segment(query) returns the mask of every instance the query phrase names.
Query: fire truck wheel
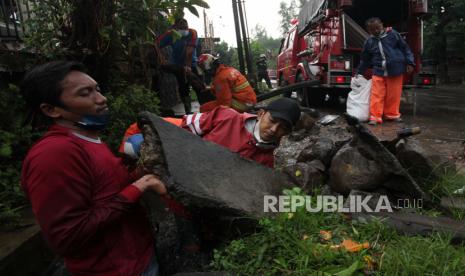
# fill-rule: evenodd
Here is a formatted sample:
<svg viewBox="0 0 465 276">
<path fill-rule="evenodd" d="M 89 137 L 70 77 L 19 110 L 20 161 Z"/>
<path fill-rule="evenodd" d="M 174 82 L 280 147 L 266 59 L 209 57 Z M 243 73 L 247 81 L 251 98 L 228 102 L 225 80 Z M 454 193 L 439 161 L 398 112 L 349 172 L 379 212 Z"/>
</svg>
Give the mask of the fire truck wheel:
<svg viewBox="0 0 465 276">
<path fill-rule="evenodd" d="M 325 90 L 318 88 L 311 88 L 308 95 L 309 95 L 309 106 L 314 106 L 318 107 L 319 106 L 323 106 L 325 103 L 327 94 Z"/>
</svg>

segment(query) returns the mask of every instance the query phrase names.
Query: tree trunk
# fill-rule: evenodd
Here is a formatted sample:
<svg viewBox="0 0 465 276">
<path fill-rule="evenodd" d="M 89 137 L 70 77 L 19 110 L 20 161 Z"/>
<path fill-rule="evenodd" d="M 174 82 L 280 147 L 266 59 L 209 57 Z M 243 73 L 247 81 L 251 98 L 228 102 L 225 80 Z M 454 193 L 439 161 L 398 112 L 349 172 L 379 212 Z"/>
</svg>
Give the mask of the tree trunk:
<svg viewBox="0 0 465 276">
<path fill-rule="evenodd" d="M 74 12 L 71 17 L 73 29 L 70 40 L 70 48 L 72 51 L 74 59 L 81 60 L 86 66 L 90 73 L 100 84 L 102 89 L 107 90 L 109 82 L 109 73 L 114 63 L 112 51 L 112 43 L 116 38 L 115 28 L 111 28 L 111 31 L 107 39 L 103 39 L 101 33 L 104 27 L 110 26 L 114 27 L 114 22 L 113 18 L 114 10 L 114 0 L 104 0 L 100 1 L 88 0 L 74 0 Z"/>
</svg>

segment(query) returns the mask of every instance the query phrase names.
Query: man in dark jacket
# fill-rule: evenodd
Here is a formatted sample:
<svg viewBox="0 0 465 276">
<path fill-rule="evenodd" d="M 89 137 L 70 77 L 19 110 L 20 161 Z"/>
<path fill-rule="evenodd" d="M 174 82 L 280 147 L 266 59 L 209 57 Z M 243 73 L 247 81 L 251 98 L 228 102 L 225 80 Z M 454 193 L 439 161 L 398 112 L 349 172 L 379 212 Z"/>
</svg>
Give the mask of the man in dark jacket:
<svg viewBox="0 0 465 276">
<path fill-rule="evenodd" d="M 401 115 L 399 111 L 403 80 L 403 74 L 406 72 L 410 74 L 414 71 L 414 60 L 413 55 L 408 45 L 398 32 L 390 28 L 384 28 L 383 24 L 379 18 L 371 18 L 366 21 L 367 30 L 371 35 L 364 44 L 360 64 L 358 68 L 358 75 L 363 74 L 369 67 L 373 69 L 372 88 L 370 102 L 370 115 L 369 124 L 374 125 L 383 122 L 383 118 L 392 121 L 401 122 Z"/>
<path fill-rule="evenodd" d="M 268 74 L 267 67 L 267 59 L 265 54 L 261 54 L 259 57 L 259 58 L 256 63 L 257 67 L 258 83 L 261 83 L 263 79 L 264 79 L 269 89 L 272 89 L 272 85 Z"/>
</svg>

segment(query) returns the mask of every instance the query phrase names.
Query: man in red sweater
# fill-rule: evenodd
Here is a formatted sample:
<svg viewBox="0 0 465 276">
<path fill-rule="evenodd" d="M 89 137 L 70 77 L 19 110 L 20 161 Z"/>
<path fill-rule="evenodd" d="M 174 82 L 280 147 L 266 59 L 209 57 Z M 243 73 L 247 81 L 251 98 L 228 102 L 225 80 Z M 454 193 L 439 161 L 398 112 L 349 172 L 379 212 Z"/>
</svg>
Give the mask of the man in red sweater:
<svg viewBox="0 0 465 276">
<path fill-rule="evenodd" d="M 21 185 L 32 204 L 32 208 L 46 240 L 53 250 L 64 258 L 66 266 L 72 275 L 158 275 L 158 269 L 154 249 L 154 242 L 148 221 L 138 203 L 142 193 L 146 190 L 152 190 L 162 195 L 166 194 L 166 186 L 154 175 L 145 175 L 140 177 L 127 171 L 120 159 L 114 156 L 106 145 L 99 139 L 99 131 L 103 129 L 108 121 L 108 110 L 105 97 L 101 93 L 98 85 L 84 70 L 82 64 L 66 61 L 57 61 L 36 67 L 25 76 L 21 89 L 30 110 L 30 118 L 33 122 L 42 117 L 52 123 L 48 131 L 30 150 L 23 163 Z"/>
</svg>

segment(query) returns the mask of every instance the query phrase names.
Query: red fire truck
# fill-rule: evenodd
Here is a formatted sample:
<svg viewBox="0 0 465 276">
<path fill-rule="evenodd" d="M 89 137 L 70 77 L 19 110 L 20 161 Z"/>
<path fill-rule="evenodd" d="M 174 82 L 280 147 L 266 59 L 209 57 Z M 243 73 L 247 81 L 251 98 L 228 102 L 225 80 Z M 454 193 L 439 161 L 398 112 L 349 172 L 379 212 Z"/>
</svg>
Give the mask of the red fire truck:
<svg viewBox="0 0 465 276">
<path fill-rule="evenodd" d="M 372 17 L 378 17 L 383 21 L 385 26 L 391 26 L 400 33 L 408 43 L 415 57 L 416 69 L 414 75 L 404 75 L 404 86 L 435 85 L 435 75 L 421 70 L 421 55 L 423 47 L 423 23 L 422 19 L 427 13 L 427 0 L 308 0 L 302 8 L 297 22 L 284 37 L 277 60 L 278 86 L 284 86 L 304 81 L 319 80 L 319 85 L 304 89 L 300 89 L 293 94 L 300 100 L 303 105 L 320 104 L 326 100 L 336 100 L 347 95 L 350 90 L 351 77 L 355 74 L 360 60 L 360 55 L 364 42 L 369 36 L 363 27 L 366 20 Z"/>
</svg>

